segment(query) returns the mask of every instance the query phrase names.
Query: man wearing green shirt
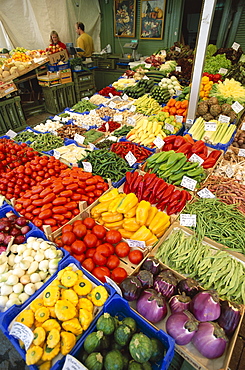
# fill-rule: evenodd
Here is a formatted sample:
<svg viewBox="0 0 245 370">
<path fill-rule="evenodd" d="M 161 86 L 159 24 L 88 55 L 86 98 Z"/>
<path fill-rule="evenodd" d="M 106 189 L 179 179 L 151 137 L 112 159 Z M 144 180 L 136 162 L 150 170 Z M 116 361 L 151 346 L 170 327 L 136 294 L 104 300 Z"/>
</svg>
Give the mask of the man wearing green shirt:
<svg viewBox="0 0 245 370">
<path fill-rule="evenodd" d="M 79 36 L 77 39 L 77 47 L 78 47 L 84 50 L 84 52 L 78 52 L 79 56 L 86 58 L 91 56 L 94 51 L 94 47 L 93 40 L 91 36 L 84 32 L 84 24 L 81 22 L 77 22 L 75 25 L 76 32 Z"/>
</svg>

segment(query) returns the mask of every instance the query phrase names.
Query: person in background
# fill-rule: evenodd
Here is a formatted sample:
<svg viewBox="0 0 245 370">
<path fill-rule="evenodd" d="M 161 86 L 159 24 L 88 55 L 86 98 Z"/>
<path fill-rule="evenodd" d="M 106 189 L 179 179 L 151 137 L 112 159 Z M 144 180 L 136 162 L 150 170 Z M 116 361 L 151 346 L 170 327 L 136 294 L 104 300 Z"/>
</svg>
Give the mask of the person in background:
<svg viewBox="0 0 245 370">
<path fill-rule="evenodd" d="M 91 36 L 84 32 L 84 24 L 80 22 L 76 22 L 75 26 L 76 32 L 79 36 L 77 39 L 77 47 L 78 47 L 84 50 L 84 52 L 79 52 L 78 55 L 82 57 L 83 57 L 84 61 L 87 57 L 91 57 L 91 56 L 94 51 L 94 47 L 93 40 Z"/>
<path fill-rule="evenodd" d="M 58 34 L 56 31 L 52 31 L 50 34 L 50 44 L 49 48 L 55 46 L 56 46 L 57 49 L 57 46 L 62 49 L 67 49 L 65 44 L 60 41 Z"/>
</svg>

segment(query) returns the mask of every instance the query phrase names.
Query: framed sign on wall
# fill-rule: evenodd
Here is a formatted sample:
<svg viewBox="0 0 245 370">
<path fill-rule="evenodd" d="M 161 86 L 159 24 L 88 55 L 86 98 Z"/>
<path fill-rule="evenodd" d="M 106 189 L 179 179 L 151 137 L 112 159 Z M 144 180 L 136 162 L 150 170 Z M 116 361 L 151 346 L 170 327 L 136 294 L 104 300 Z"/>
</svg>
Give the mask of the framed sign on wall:
<svg viewBox="0 0 245 370">
<path fill-rule="evenodd" d="M 121 37 L 135 37 L 135 31 L 136 9 L 136 0 L 114 0 L 114 36 Z"/>
<path fill-rule="evenodd" d="M 163 37 L 164 15 L 165 13 L 166 0 L 141 0 L 140 27 L 140 38 L 142 39 L 161 40 Z"/>
</svg>

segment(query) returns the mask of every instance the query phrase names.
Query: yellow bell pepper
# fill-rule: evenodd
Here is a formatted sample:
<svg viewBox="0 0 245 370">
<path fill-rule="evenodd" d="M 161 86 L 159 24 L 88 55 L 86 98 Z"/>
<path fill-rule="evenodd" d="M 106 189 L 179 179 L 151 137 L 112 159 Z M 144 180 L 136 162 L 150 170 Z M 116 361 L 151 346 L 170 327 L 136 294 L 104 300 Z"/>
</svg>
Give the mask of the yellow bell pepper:
<svg viewBox="0 0 245 370">
<path fill-rule="evenodd" d="M 146 240 L 145 242 L 146 246 L 150 246 L 154 244 L 154 243 L 158 241 L 158 237 L 152 233 L 151 232 L 151 237 Z"/>
<path fill-rule="evenodd" d="M 131 239 L 134 240 L 145 241 L 150 238 L 152 234 L 150 230 L 144 225 L 142 226 L 133 234 Z"/>
<path fill-rule="evenodd" d="M 140 226 L 137 222 L 135 217 L 133 218 L 125 218 L 123 223 L 123 227 L 125 230 L 134 232 L 138 230 L 140 227 Z"/>
<path fill-rule="evenodd" d="M 158 210 L 156 207 L 152 206 L 151 206 L 150 210 L 149 210 L 147 219 L 145 223 L 145 227 L 146 226 L 148 227 L 155 216 L 157 214 Z"/>
<path fill-rule="evenodd" d="M 106 223 L 108 223 L 120 221 L 123 219 L 123 215 L 120 213 L 105 212 L 101 214 L 102 220 Z"/>
<path fill-rule="evenodd" d="M 126 218 L 130 218 L 135 217 L 136 213 L 136 211 L 138 204 L 136 206 L 132 208 L 126 213 L 124 213 L 124 217 Z"/>
<path fill-rule="evenodd" d="M 162 212 L 159 211 L 155 216 L 151 222 L 149 226 L 149 228 L 155 235 L 159 233 L 165 226 L 168 222 L 169 222 L 170 218 L 166 213 Z"/>
<path fill-rule="evenodd" d="M 111 200 L 106 201 L 108 202 L 99 203 L 91 209 L 91 215 L 94 219 L 94 215 L 96 217 L 102 213 L 108 211 L 109 206 L 111 202 Z"/>
<path fill-rule="evenodd" d="M 157 238 L 159 238 L 163 235 L 170 225 L 170 221 L 168 221 L 164 226 L 159 233 L 156 234 Z"/>
<path fill-rule="evenodd" d="M 126 197 L 126 194 L 124 193 L 120 194 L 119 193 L 118 197 L 117 197 L 112 201 L 111 201 L 109 206 L 108 209 L 109 212 L 117 212 L 117 209 L 124 197 Z"/>
<path fill-rule="evenodd" d="M 131 238 L 134 233 L 135 232 L 128 231 L 123 228 L 119 228 L 118 230 L 121 234 L 123 239 L 124 238 L 127 239 L 131 239 Z"/>
<path fill-rule="evenodd" d="M 116 188 L 114 188 L 107 193 L 103 195 L 99 198 L 99 202 L 101 203 L 109 201 L 111 201 L 116 198 L 119 194 L 118 189 Z"/>
<path fill-rule="evenodd" d="M 104 223 L 104 225 L 103 226 L 109 229 L 117 229 L 121 227 L 122 227 L 123 223 L 123 220 L 119 220 L 121 221 L 112 222 L 108 223 L 110 222 Z"/>
<path fill-rule="evenodd" d="M 122 202 L 117 209 L 117 212 L 121 213 L 125 213 L 129 212 L 129 210 L 136 206 L 138 202 L 138 199 L 134 193 L 130 193 L 126 195 L 127 196 L 123 198 Z"/>
<path fill-rule="evenodd" d="M 146 221 L 148 217 L 149 211 L 151 207 L 151 206 L 150 202 L 143 200 L 138 204 L 138 206 L 136 210 L 136 220 L 137 222 L 140 226 L 145 225 Z"/>
</svg>

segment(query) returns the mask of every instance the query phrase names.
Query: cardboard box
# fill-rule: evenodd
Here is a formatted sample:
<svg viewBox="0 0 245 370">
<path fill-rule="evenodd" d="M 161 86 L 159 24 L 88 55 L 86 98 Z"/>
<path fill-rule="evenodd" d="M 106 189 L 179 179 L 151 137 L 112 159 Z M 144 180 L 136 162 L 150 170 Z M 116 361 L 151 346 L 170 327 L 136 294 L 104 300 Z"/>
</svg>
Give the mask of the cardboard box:
<svg viewBox="0 0 245 370">
<path fill-rule="evenodd" d="M 49 63 L 52 65 L 57 63 L 61 61 L 64 62 L 68 60 L 68 54 L 66 50 L 61 50 L 63 51 L 52 54 L 48 55 Z"/>
<path fill-rule="evenodd" d="M 66 69 L 66 70 L 59 71 L 60 80 L 61 84 L 69 83 L 72 82 L 72 73 L 70 69 Z"/>
<path fill-rule="evenodd" d="M 40 86 L 49 87 L 55 85 L 60 84 L 60 77 L 58 73 L 49 73 L 46 75 L 38 76 L 37 78 Z"/>
</svg>

